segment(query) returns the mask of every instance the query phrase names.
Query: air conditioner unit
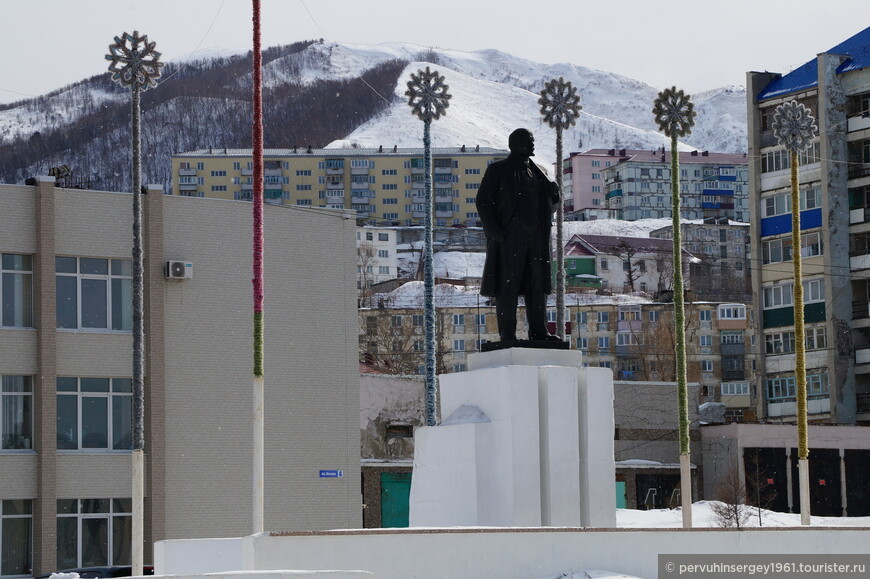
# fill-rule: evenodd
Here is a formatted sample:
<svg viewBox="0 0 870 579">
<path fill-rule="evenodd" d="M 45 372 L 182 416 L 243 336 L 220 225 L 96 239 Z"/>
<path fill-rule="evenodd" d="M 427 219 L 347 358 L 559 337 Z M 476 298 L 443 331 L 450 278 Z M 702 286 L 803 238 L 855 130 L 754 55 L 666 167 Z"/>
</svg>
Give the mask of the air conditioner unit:
<svg viewBox="0 0 870 579">
<path fill-rule="evenodd" d="M 165 276 L 169 279 L 192 279 L 193 266 L 192 263 L 179 260 L 170 260 L 166 262 L 165 269 Z"/>
</svg>

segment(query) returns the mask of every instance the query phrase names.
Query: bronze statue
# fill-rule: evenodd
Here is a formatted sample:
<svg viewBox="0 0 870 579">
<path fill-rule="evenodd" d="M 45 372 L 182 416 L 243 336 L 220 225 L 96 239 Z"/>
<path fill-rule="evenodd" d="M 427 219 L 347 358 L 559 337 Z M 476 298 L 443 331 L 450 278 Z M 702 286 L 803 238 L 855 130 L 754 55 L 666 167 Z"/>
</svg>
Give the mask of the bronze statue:
<svg viewBox="0 0 870 579">
<path fill-rule="evenodd" d="M 481 295 L 495 298 L 499 334 L 502 343 L 516 341 L 516 311 L 519 294 L 524 295 L 530 340 L 545 340 L 560 341 L 558 337 L 549 334 L 546 325 L 546 297 L 552 290 L 550 238 L 553 211 L 560 198 L 558 188 L 530 158 L 534 155 L 534 137 L 529 130 L 520 128 L 513 131 L 509 137 L 510 154 L 506 159 L 494 162 L 487 168 L 477 194 L 476 203 L 487 242 L 487 249 L 481 289 Z"/>
</svg>

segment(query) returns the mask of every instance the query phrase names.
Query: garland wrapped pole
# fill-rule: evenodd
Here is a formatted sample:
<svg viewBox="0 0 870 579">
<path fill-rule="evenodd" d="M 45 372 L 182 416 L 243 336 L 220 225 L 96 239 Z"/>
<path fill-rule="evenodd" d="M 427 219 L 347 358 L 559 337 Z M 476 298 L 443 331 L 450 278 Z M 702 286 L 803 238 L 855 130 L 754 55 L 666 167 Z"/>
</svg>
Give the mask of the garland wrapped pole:
<svg viewBox="0 0 870 579">
<path fill-rule="evenodd" d="M 692 528 L 692 499 L 689 424 L 684 313 L 684 290 L 682 266 L 680 215 L 680 175 L 677 139 L 690 134 L 696 114 L 690 96 L 673 87 L 659 93 L 653 108 L 655 120 L 659 127 L 671 140 L 671 179 L 673 246 L 673 289 L 676 367 L 678 398 L 681 495 L 683 528 Z"/>
<path fill-rule="evenodd" d="M 800 202 L 798 168 L 798 154 L 808 148 L 818 131 L 815 121 L 809 110 L 804 105 L 793 100 L 778 106 L 775 111 L 772 127 L 778 143 L 786 148 L 790 157 L 792 233 L 793 289 L 793 299 L 795 342 L 795 365 L 800 509 L 801 525 L 811 525 L 810 505 L 807 426 L 807 400 L 803 290 L 802 283 L 802 265 L 800 223 Z"/>
<path fill-rule="evenodd" d="M 264 448 L 265 429 L 264 418 L 264 278 L 263 272 L 264 252 L 263 213 L 263 142 L 262 97 L 261 14 L 261 0 L 253 0 L 253 6 L 253 112 L 252 135 L 253 179 L 253 481 L 253 534 L 264 532 L 264 473 L 265 469 Z"/>
<path fill-rule="evenodd" d="M 444 76 L 427 68 L 411 74 L 411 79 L 407 84 L 408 90 L 404 93 L 408 98 L 413 114 L 424 122 L 424 177 L 425 199 L 424 240 L 424 313 L 426 366 L 425 370 L 426 420 L 428 426 L 435 426 L 437 421 L 435 376 L 436 372 L 435 353 L 436 342 L 435 337 L 434 283 L 433 262 L 433 224 L 432 220 L 433 206 L 432 162 L 430 131 L 432 120 L 436 120 L 446 112 L 451 96 L 448 92 L 448 85 L 444 83 Z"/>
<path fill-rule="evenodd" d="M 571 82 L 566 82 L 563 77 L 546 82 L 538 101 L 544 121 L 552 128 L 556 129 L 556 182 L 561 195 L 563 180 L 563 171 L 562 166 L 563 146 L 562 135 L 564 129 L 574 125 L 581 109 L 580 98 Z M 557 334 L 560 339 L 565 340 L 565 279 L 563 226 L 564 218 L 564 199 L 561 199 L 557 207 L 556 220 L 556 250 L 557 256 L 556 279 L 556 320 Z"/>
<path fill-rule="evenodd" d="M 110 61 L 109 70 L 112 74 L 112 80 L 122 86 L 131 88 L 133 230 L 132 260 L 133 264 L 132 296 L 133 306 L 132 416 L 132 501 L 131 562 L 133 575 L 143 575 L 144 521 L 144 314 L 143 280 L 144 272 L 141 191 L 141 169 L 140 92 L 156 86 L 163 64 L 159 60 L 161 53 L 155 50 L 156 43 L 148 41 L 147 35 L 140 36 L 137 30 L 131 35 L 125 32 L 121 37 L 115 37 L 104 59 Z"/>
</svg>

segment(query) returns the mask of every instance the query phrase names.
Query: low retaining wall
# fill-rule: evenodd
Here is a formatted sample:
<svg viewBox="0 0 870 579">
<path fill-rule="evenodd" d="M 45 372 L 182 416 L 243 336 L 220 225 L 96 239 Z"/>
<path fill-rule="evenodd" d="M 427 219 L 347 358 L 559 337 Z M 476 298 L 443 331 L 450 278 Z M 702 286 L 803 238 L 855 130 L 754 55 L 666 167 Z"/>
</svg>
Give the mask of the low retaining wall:
<svg viewBox="0 0 870 579">
<path fill-rule="evenodd" d="M 311 570 L 341 569 L 370 571 L 378 579 L 492 578 L 505 579 L 532 579 L 574 570 L 601 569 L 647 578 L 658 577 L 658 554 L 866 554 L 870 530 L 818 527 L 794 528 L 744 529 L 659 529 L 489 528 L 474 528 L 326 531 L 322 532 L 254 535 L 242 538 L 162 541 L 155 544 L 155 574 L 188 576 L 225 571 Z"/>
</svg>

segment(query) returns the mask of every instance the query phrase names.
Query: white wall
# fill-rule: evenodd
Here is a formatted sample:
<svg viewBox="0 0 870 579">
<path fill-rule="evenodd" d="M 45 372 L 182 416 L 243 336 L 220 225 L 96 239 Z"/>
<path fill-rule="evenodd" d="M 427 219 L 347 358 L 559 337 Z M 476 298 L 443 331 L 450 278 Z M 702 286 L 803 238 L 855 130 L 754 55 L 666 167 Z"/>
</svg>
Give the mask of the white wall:
<svg viewBox="0 0 870 579">
<path fill-rule="evenodd" d="M 657 577 L 659 554 L 739 553 L 744 554 L 865 554 L 868 529 L 776 528 L 735 531 L 711 529 L 685 531 L 681 529 L 653 530 L 622 529 L 607 531 L 580 529 L 500 529 L 454 528 L 363 531 L 344 531 L 276 536 L 252 536 L 236 539 L 222 539 L 220 545 L 208 540 L 159 542 L 155 548 L 157 574 L 189 575 L 197 573 L 238 570 L 235 566 L 243 565 L 245 570 L 296 569 L 350 569 L 371 571 L 379 579 L 423 579 L 473 577 L 524 579 L 554 575 L 570 570 L 601 569 L 642 577 Z M 234 552 L 230 566 L 220 567 L 213 558 L 217 552 Z"/>
</svg>

